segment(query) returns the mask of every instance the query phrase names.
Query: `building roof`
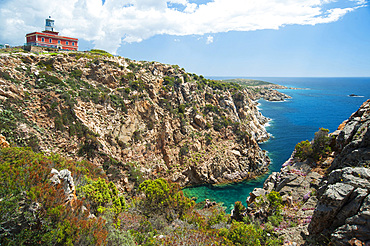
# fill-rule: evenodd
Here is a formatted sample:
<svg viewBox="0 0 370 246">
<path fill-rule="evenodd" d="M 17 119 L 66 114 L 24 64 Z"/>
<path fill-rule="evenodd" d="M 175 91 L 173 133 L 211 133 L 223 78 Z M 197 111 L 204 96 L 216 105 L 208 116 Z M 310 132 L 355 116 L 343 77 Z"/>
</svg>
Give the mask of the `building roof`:
<svg viewBox="0 0 370 246">
<path fill-rule="evenodd" d="M 54 37 L 60 39 L 66 39 L 75 41 L 79 41 L 78 40 L 77 38 L 73 38 L 64 36 L 60 36 L 59 37 L 58 32 L 32 32 L 34 33 L 30 33 L 26 34 L 26 38 L 28 36 L 38 35 L 48 37 Z M 53 34 L 53 33 L 57 33 L 58 34 Z"/>
</svg>

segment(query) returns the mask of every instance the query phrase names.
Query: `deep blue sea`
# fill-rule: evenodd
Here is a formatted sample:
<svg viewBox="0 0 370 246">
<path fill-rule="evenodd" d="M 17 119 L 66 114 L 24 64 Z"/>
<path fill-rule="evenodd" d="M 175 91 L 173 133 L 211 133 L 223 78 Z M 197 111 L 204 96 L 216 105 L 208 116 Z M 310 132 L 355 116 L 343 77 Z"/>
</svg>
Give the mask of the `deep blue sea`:
<svg viewBox="0 0 370 246">
<path fill-rule="evenodd" d="M 296 88 L 303 88 L 298 90 L 286 89 L 280 91 L 293 97 L 285 102 L 269 102 L 262 100 L 259 101 L 260 105 L 259 107 L 263 115 L 271 119 L 266 129 L 273 136 L 270 140 L 260 145 L 262 149 L 267 150 L 269 156 L 272 161 L 270 168 L 270 172 L 280 170 L 281 166 L 290 156 L 296 144 L 301 141 L 306 139 L 311 140 L 317 130 L 321 127 L 327 128 L 332 132 L 336 130 L 339 125 L 361 106 L 363 102 L 370 98 L 370 78 L 270 78 L 259 78 L 250 78 L 251 79 L 257 79 Z M 229 213 L 236 201 L 242 201 L 245 206 L 245 201 L 251 191 L 256 187 L 262 187 L 264 181 L 268 175 L 265 175 L 255 180 L 246 181 L 232 184 L 211 186 L 211 185 L 186 188 L 182 191 L 189 197 L 196 197 L 198 202 L 208 199 L 218 202 L 222 202 Z M 211 79 L 229 79 L 233 77 L 207 77 Z M 350 94 L 355 94 L 361 97 L 349 97 Z"/>
</svg>

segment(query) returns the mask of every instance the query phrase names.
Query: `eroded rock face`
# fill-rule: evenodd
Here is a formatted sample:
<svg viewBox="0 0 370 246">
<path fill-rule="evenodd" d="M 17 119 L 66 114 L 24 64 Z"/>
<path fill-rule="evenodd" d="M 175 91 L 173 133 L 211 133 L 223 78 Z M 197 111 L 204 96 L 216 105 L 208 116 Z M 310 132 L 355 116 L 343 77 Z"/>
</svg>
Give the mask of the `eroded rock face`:
<svg viewBox="0 0 370 246">
<path fill-rule="evenodd" d="M 50 55 L 32 55 L 27 53 L 0 55 L 1 71 L 9 75 L 8 79 L 0 78 L 0 99 L 15 102 L 12 106 L 25 117 L 24 124 L 18 124 L 17 131 L 33 141 L 43 153 L 58 153 L 69 158 L 86 159 L 104 168 L 110 178 L 114 180 L 121 188 L 130 189 L 130 170 L 140 171 L 144 178 L 153 178 L 164 177 L 184 185 L 230 182 L 256 177 L 267 171 L 269 160 L 265 152 L 257 144 L 270 138 L 263 125 L 268 121 L 257 109 L 257 103 L 252 100 L 253 92 L 246 89 L 239 90 L 217 86 L 200 76 L 189 74 L 179 67 L 152 62 L 139 62 L 119 57 L 103 57 L 81 52 L 77 53 Z M 18 84 L 14 85 L 15 79 Z"/>
<path fill-rule="evenodd" d="M 370 243 L 370 219 L 369 215 L 370 183 L 370 171 L 369 167 L 370 161 L 370 133 L 369 129 L 370 121 L 370 100 L 368 100 L 346 121 L 341 126 L 340 130 L 334 133 L 336 137 L 337 155 L 329 169 L 330 173 L 321 183 L 318 193 L 319 201 L 313 215 L 312 221 L 308 229 L 311 235 L 320 235 L 329 236 L 336 245 L 350 245 L 355 241 L 364 243 L 366 245 Z"/>
</svg>

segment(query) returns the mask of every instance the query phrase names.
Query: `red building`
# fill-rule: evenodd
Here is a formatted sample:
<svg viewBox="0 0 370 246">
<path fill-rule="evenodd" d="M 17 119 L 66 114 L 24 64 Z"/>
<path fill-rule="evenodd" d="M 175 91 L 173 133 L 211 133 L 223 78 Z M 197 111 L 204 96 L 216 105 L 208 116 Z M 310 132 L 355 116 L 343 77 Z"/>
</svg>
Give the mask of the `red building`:
<svg viewBox="0 0 370 246">
<path fill-rule="evenodd" d="M 57 35 L 60 34 L 54 30 L 54 19 L 53 21 L 49 15 L 49 17 L 46 21 L 45 30 L 41 32 L 35 32 L 26 34 L 26 45 L 47 47 L 56 48 L 62 50 L 73 50 L 77 51 L 78 49 L 78 39 L 69 37 L 61 36 Z"/>
</svg>

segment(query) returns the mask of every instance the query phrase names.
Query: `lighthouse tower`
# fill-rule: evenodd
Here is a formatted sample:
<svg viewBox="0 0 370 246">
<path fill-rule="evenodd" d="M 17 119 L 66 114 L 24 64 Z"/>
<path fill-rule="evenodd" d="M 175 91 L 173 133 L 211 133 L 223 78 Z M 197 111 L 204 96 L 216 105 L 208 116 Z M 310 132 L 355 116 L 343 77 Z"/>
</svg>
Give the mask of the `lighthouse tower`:
<svg viewBox="0 0 370 246">
<path fill-rule="evenodd" d="M 54 20 L 50 18 L 52 17 L 50 15 L 49 18 L 46 19 L 45 30 L 45 31 L 49 31 L 54 32 Z"/>
</svg>

